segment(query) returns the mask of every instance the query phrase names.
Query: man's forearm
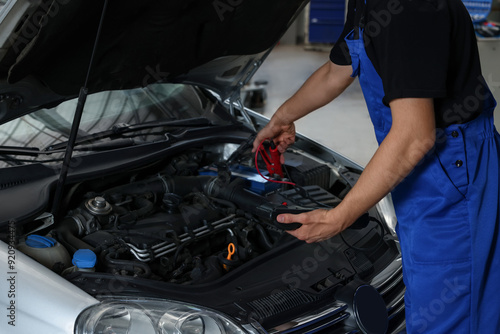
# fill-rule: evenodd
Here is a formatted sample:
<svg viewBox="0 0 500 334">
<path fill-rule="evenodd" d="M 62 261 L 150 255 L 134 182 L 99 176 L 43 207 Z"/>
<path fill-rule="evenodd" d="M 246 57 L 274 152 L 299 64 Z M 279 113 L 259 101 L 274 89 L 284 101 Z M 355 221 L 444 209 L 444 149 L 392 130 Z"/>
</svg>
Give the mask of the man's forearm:
<svg viewBox="0 0 500 334">
<path fill-rule="evenodd" d="M 341 66 L 328 61 L 311 75 L 296 93 L 285 102 L 277 111 L 273 117 L 282 124 L 287 124 L 291 123 L 313 111 L 329 103 L 344 91 L 354 80 L 350 76 L 352 72 L 351 66 Z"/>
<path fill-rule="evenodd" d="M 356 184 L 335 211 L 331 213 L 337 218 L 342 217 L 343 223 L 348 225 L 373 206 L 400 183 L 406 177 L 433 146 L 435 139 L 434 114 L 433 110 L 432 99 L 403 99 L 390 103 L 393 110 L 393 125 L 387 136 L 366 167 Z"/>
</svg>

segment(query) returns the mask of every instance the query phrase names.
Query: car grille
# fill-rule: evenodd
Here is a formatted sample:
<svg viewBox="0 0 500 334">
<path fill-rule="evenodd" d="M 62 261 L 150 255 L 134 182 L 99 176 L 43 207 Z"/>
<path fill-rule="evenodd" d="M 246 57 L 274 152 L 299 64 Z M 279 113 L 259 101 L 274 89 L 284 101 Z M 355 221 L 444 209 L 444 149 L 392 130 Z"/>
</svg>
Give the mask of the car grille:
<svg viewBox="0 0 500 334">
<path fill-rule="evenodd" d="M 285 290 L 257 300 L 250 302 L 249 305 L 253 310 L 254 313 L 260 318 L 267 318 L 281 313 L 296 307 L 319 300 L 318 298 L 312 295 L 303 293 L 299 290 Z"/>
<path fill-rule="evenodd" d="M 315 310 L 312 314 L 302 316 L 291 321 L 271 329 L 267 329 L 267 333 L 274 334 L 304 334 L 308 333 L 331 334 L 348 334 L 361 333 L 361 330 L 352 326 L 352 321 L 348 321 L 351 316 L 347 311 L 348 305 L 337 302 L 320 310 Z M 391 274 L 384 277 L 383 281 L 378 281 L 374 285 L 386 303 L 389 320 L 389 324 L 387 334 L 397 334 L 404 330 L 405 326 L 405 321 L 404 298 L 405 288 L 402 276 L 402 269 L 400 261 L 395 261 L 390 268 Z M 295 306 L 305 300 L 303 295 L 288 295 L 281 299 L 280 306 L 286 308 L 291 305 Z M 260 312 L 268 314 L 265 305 L 271 305 L 271 301 L 267 301 L 263 304 L 254 304 L 260 306 Z M 289 300 L 288 304 L 284 303 L 283 300 Z M 276 303 L 272 309 L 277 310 Z"/>
<path fill-rule="evenodd" d="M 352 333 L 356 333 L 359 331 L 352 329 L 346 331 L 344 321 L 350 317 L 349 313 L 346 312 L 347 308 L 347 304 L 337 303 L 321 310 L 315 310 L 314 314 L 303 316 L 283 325 L 275 327 L 269 331 L 270 334 L 279 333 L 283 334 L 294 333 L 333 333 L 337 334 Z"/>
</svg>

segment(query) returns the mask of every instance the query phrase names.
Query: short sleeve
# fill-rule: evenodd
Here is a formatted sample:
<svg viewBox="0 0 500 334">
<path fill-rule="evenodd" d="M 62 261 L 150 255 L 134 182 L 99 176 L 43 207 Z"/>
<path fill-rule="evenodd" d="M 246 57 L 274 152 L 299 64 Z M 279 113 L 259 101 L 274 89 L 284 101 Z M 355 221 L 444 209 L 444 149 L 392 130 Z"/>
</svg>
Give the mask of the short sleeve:
<svg viewBox="0 0 500 334">
<path fill-rule="evenodd" d="M 349 50 L 345 41 L 345 38 L 354 27 L 355 11 L 355 4 L 356 0 L 349 0 L 348 5 L 346 21 L 344 25 L 344 28 L 341 34 L 331 50 L 330 55 L 330 60 L 338 65 L 351 65 L 351 59 L 349 54 Z"/>
<path fill-rule="evenodd" d="M 384 103 L 388 105 L 391 100 L 398 98 L 413 97 L 438 98 L 445 97 L 447 93 L 447 77 L 450 53 L 450 37 L 451 25 L 448 11 L 445 5 L 446 1 L 438 0 L 391 0 L 387 2 L 380 0 L 378 8 L 368 9 L 367 19 L 364 34 L 366 49 L 369 57 L 382 80 L 385 94 Z"/>
</svg>

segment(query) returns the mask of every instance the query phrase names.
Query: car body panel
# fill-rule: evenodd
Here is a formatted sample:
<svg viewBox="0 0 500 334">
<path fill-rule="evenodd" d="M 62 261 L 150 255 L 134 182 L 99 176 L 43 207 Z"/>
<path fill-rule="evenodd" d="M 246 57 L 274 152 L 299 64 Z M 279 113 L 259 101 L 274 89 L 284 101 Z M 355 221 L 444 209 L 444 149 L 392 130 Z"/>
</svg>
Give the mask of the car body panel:
<svg viewBox="0 0 500 334">
<path fill-rule="evenodd" d="M 0 300 L 0 306 L 4 314 L 0 327 L 2 333 L 28 333 L 32 332 L 41 333 L 66 334 L 72 333 L 76 317 L 86 308 L 99 302 L 96 299 L 48 269 L 10 245 L 0 241 L 0 267 L 4 271 L 0 286 L 4 294 Z"/>
</svg>

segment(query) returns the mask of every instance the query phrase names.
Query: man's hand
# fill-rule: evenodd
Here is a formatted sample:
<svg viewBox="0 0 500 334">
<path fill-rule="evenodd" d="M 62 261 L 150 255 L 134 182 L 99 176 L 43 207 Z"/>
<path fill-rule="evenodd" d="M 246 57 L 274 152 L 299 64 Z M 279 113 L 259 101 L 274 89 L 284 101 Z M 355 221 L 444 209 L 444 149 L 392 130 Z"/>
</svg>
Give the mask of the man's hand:
<svg viewBox="0 0 500 334">
<path fill-rule="evenodd" d="M 280 160 L 283 165 L 284 161 L 284 157 L 283 154 L 289 146 L 295 142 L 295 127 L 293 123 L 287 123 L 280 124 L 274 117 L 258 134 L 255 139 L 253 143 L 253 147 L 252 152 L 255 152 L 263 141 L 267 139 L 273 140 L 277 147 L 280 154 Z"/>
<path fill-rule="evenodd" d="M 255 152 L 262 141 L 266 139 L 272 139 L 278 147 L 279 152 L 282 154 L 286 148 L 295 142 L 295 130 L 294 121 L 295 121 L 330 102 L 345 90 L 354 80 L 350 76 L 352 72 L 352 68 L 350 65 L 344 66 L 337 65 L 330 61 L 328 61 L 311 75 L 296 93 L 281 106 L 272 117 L 268 125 L 259 132 L 253 144 L 253 152 Z M 281 162 L 284 163 L 283 155 L 281 155 Z"/>
<path fill-rule="evenodd" d="M 302 223 L 301 227 L 295 230 L 288 230 L 287 232 L 299 239 L 310 243 L 322 241 L 330 238 L 338 234 L 348 227 L 347 222 L 341 220 L 341 217 L 337 217 L 337 213 L 335 209 L 326 210 L 325 208 L 299 214 L 279 214 L 276 220 L 281 223 Z"/>
</svg>

